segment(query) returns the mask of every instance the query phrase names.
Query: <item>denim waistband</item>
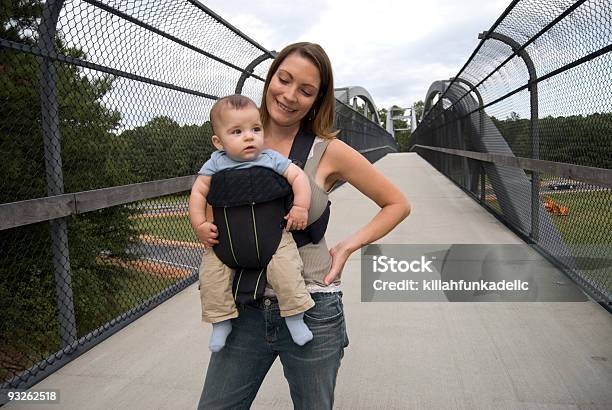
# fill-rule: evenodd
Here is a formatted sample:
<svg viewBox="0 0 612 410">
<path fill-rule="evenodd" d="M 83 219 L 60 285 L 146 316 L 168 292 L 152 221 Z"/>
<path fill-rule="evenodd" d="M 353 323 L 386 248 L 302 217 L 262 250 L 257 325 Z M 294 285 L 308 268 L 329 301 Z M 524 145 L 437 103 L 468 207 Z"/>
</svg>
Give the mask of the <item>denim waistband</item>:
<svg viewBox="0 0 612 410">
<path fill-rule="evenodd" d="M 248 304 L 248 306 L 260 309 L 279 309 L 277 297 L 264 297 Z M 343 295 L 342 291 L 337 292 L 319 292 L 311 293 L 310 295 L 315 302 L 327 299 L 328 298 L 342 297 Z"/>
</svg>

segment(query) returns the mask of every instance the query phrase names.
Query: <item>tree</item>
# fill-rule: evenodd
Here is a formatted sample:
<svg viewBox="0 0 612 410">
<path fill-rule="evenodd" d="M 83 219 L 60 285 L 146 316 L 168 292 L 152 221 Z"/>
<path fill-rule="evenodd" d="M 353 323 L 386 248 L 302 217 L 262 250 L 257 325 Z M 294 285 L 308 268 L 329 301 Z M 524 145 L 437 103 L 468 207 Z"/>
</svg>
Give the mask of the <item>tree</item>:
<svg viewBox="0 0 612 410">
<path fill-rule="evenodd" d="M 413 108 L 414 107 L 417 120 L 418 122 L 422 117 L 424 109 L 424 103 L 421 99 L 413 104 Z"/>
<path fill-rule="evenodd" d="M 0 309 L 2 316 L 0 323 L 0 381 L 59 349 L 59 335 L 49 223 L 38 223 L 0 232 Z M 118 146 L 115 133 L 120 121 L 120 114 L 100 102 L 112 87 L 114 77 L 106 75 L 88 76 L 77 66 L 56 62 L 57 99 L 59 111 L 58 123 L 61 139 L 62 172 L 65 193 L 125 184 L 132 179 L 126 164 L 117 159 Z M 36 56 L 0 47 L 0 160 L 3 165 L 0 194 L 1 203 L 46 197 L 47 189 L 41 114 L 40 67 Z M 116 301 L 116 295 L 122 291 L 115 280 L 120 269 L 101 266 L 97 261 L 101 251 L 106 250 L 128 257 L 126 250 L 136 237 L 136 232 L 129 218 L 131 211 L 125 207 L 115 207 L 67 218 L 70 262 L 78 336 L 82 336 L 115 316 L 118 308 L 125 309 Z M 37 30 L 42 14 L 42 1 L 22 1 L 0 3 L 0 37 L 36 47 Z M 87 58 L 81 50 L 67 47 L 59 32 L 53 43 L 57 52 L 80 59 Z"/>
<path fill-rule="evenodd" d="M 144 125 L 130 130 L 124 131 L 119 137 L 126 146 L 129 154 L 128 160 L 131 172 L 139 182 L 190 175 L 196 173 L 214 150 L 211 140 L 212 134 L 212 128 L 208 121 L 201 126 L 195 125 L 180 126 L 177 122 L 166 116 L 154 118 Z"/>
<path fill-rule="evenodd" d="M 539 137 L 539 159 L 603 168 L 612 168 L 612 113 L 594 113 L 586 116 L 553 117 L 549 116 L 539 119 L 538 127 Z M 531 123 L 530 119 L 521 119 L 519 114 L 511 112 L 505 120 L 499 120 L 492 116 L 491 119 L 516 156 L 531 158 L 532 154 Z"/>
<path fill-rule="evenodd" d="M 393 125 L 394 129 L 403 129 L 400 131 L 395 131 L 395 138 L 400 148 L 400 152 L 405 152 L 409 150 L 411 131 L 406 129 L 409 127 L 407 121 L 399 119 L 393 119 Z M 394 116 L 403 116 L 406 110 L 396 105 L 391 106 L 391 110 Z M 379 110 L 379 115 L 381 119 L 383 126 L 386 127 L 388 110 L 384 108 Z"/>
<path fill-rule="evenodd" d="M 388 112 L 389 111 L 385 108 L 381 108 L 383 109 L 379 109 L 378 114 L 379 112 L 379 117 L 381 121 L 381 125 L 385 128 L 386 128 L 386 120 Z"/>
</svg>

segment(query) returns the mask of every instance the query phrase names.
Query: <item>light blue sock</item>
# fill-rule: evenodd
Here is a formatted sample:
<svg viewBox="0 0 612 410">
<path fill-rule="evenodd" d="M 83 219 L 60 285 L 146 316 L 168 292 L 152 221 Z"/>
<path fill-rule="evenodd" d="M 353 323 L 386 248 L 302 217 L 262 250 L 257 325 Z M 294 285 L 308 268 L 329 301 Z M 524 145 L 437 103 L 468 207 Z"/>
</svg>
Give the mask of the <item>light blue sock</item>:
<svg viewBox="0 0 612 410">
<path fill-rule="evenodd" d="M 213 323 L 213 331 L 209 343 L 209 348 L 211 352 L 217 352 L 221 350 L 225 345 L 226 340 L 232 329 L 231 319 L 229 319 L 224 321 L 216 323 Z"/>
<path fill-rule="evenodd" d="M 313 335 L 312 333 L 303 320 L 304 314 L 303 312 L 292 316 L 285 317 L 285 320 L 293 341 L 300 346 L 304 345 L 313 339 Z"/>
</svg>

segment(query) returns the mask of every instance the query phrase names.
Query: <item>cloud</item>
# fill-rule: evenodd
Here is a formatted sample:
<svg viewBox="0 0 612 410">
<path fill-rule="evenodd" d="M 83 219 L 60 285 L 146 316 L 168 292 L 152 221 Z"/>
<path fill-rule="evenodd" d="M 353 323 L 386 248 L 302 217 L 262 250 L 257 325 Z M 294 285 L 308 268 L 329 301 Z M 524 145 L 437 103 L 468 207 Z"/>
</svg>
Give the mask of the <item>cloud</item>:
<svg viewBox="0 0 612 410">
<path fill-rule="evenodd" d="M 477 33 L 489 28 L 503 9 L 505 2 L 490 2 L 484 5 L 476 2 L 463 2 L 459 5 L 455 2 L 444 1 L 430 2 L 402 2 L 390 1 L 373 4 L 357 1 L 349 8 L 345 2 L 336 2 L 310 31 L 304 34 L 303 38 L 312 38 L 326 48 L 332 60 L 338 86 L 359 85 L 369 90 L 380 108 L 394 104 L 407 106 L 424 97 L 429 85 L 434 81 L 454 76 L 462 66 L 478 43 Z"/>
<path fill-rule="evenodd" d="M 211 0 L 206 2 L 206 6 L 222 17 L 231 24 L 263 46 L 270 50 L 280 50 L 287 44 L 294 42 L 315 22 L 319 20 L 320 16 L 327 10 L 329 2 L 322 0 L 288 2 L 284 0 L 262 0 L 254 2 L 249 2 L 234 0 Z"/>
<path fill-rule="evenodd" d="M 465 0 L 461 2 L 450 0 L 413 1 L 385 0 L 374 2 L 363 0 L 316 0 L 302 1 L 266 0 L 251 2 L 232 0 L 208 0 L 205 5 L 267 49 L 278 51 L 287 44 L 298 41 L 310 41 L 322 44 L 333 63 L 336 87 L 359 85 L 369 90 L 379 108 L 395 105 L 408 106 L 424 97 L 432 81 L 453 77 L 463 65 L 478 43 L 477 35 L 480 31 L 487 30 L 507 6 L 507 0 L 497 0 L 485 2 L 478 0 Z"/>
</svg>

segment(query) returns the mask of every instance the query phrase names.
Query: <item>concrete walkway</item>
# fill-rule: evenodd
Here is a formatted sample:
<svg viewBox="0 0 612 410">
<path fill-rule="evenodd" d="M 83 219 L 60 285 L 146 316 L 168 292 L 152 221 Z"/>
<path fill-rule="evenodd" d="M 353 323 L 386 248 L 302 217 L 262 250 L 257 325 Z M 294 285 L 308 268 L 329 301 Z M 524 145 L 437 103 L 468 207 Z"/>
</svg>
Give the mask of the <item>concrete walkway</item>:
<svg viewBox="0 0 612 410">
<path fill-rule="evenodd" d="M 481 408 L 612 409 L 612 316 L 594 302 L 555 303 L 360 303 L 360 253 L 355 253 L 348 262 L 343 276 L 344 301 L 350 343 L 342 363 L 336 391 L 336 407 L 342 409 Z M 197 404 L 209 355 L 206 345 L 212 327 L 201 324 L 198 291 L 195 284 L 39 383 L 33 390 L 59 388 L 61 397 L 60 405 L 36 405 L 36 409 L 193 409 Z M 523 243 L 520 239 L 416 154 L 391 154 L 375 165 L 403 190 L 413 205 L 412 215 L 379 243 L 445 244 L 460 243 Z M 377 212 L 377 207 L 348 184 L 332 193 L 333 209 L 327 238 L 330 246 L 358 229 L 357 221 L 366 221 Z M 266 378 L 253 407 L 257 409 L 292 409 L 287 383 L 278 360 Z M 28 408 L 9 403 L 7 409 Z"/>
</svg>

